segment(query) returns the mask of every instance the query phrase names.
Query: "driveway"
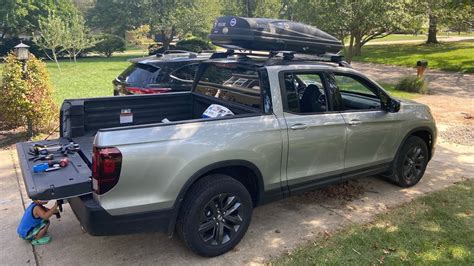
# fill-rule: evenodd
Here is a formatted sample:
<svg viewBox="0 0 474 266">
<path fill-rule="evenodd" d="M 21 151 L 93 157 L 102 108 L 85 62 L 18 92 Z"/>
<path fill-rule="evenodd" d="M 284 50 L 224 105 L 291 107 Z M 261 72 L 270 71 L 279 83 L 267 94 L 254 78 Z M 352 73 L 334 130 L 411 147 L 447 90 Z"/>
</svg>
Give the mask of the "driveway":
<svg viewBox="0 0 474 266">
<path fill-rule="evenodd" d="M 82 231 L 71 210 L 66 205 L 61 219 L 52 218 L 52 225 L 50 231 L 53 241 L 47 245 L 33 248 L 26 242 L 18 239 L 15 232 L 16 226 L 22 214 L 24 190 L 21 178 L 17 170 L 16 152 L 12 149 L 0 151 L 0 184 L 3 197 L 0 201 L 0 209 L 2 213 L 0 252 L 2 262 L 12 264 L 64 265 L 93 264 L 115 265 L 144 264 L 241 264 L 262 263 L 287 252 L 318 237 L 330 235 L 351 223 L 364 223 L 370 221 L 378 214 L 425 194 L 442 189 L 462 180 L 474 178 L 474 151 L 471 146 L 455 144 L 440 139 L 436 152 L 420 184 L 412 188 L 402 189 L 375 177 L 367 177 L 341 185 L 308 193 L 269 204 L 255 209 L 253 219 L 247 234 L 239 245 L 232 251 L 220 257 L 209 259 L 201 258 L 188 251 L 177 238 L 170 239 L 165 235 L 158 233 L 147 233 L 123 236 L 103 237 L 92 237 Z M 453 97 L 456 101 L 455 113 L 472 98 L 472 83 L 466 82 L 462 76 L 457 91 L 448 86 L 436 89 L 434 95 L 421 97 L 422 101 L 428 102 L 433 100 L 424 97 Z M 387 73 L 379 66 L 355 64 L 355 68 L 361 69 L 379 80 L 383 78 L 389 79 L 412 70 L 399 68 Z M 441 117 L 447 108 L 431 106 L 436 117 Z M 458 118 L 466 125 L 472 125 L 472 119 Z M 455 74 L 442 73 L 448 79 L 458 79 Z M 446 125 L 444 116 L 439 122 L 440 128 Z"/>
</svg>

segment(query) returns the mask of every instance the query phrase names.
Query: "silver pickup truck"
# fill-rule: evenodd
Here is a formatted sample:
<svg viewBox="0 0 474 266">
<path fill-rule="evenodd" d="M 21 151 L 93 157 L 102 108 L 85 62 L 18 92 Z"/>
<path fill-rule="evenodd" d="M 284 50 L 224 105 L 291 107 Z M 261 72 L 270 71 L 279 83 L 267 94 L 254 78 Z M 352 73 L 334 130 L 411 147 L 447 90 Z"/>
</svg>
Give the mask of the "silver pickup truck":
<svg viewBox="0 0 474 266">
<path fill-rule="evenodd" d="M 33 199 L 66 199 L 85 230 L 92 235 L 106 235 L 130 233 L 147 230 L 164 231 L 172 235 L 175 231 L 190 249 L 203 256 L 216 256 L 232 249 L 242 239 L 250 223 L 253 207 L 302 192 L 355 177 L 382 174 L 389 180 L 402 187 L 414 186 L 421 178 L 433 153 L 437 133 L 434 120 L 427 106 L 411 101 L 399 100 L 392 97 L 378 84 L 355 70 L 338 63 L 303 58 L 274 56 L 270 58 L 249 54 L 215 53 L 211 59 L 201 64 L 194 81 L 191 92 L 68 100 L 62 104 L 60 139 L 40 142 L 17 143 L 21 167 L 28 195 Z M 69 155 L 69 165 L 56 171 L 35 173 L 31 170 L 36 162 L 28 160 L 28 152 L 34 144 L 71 143 L 79 143 L 81 150 Z M 227 108 L 234 114 L 215 118 L 203 117 L 203 113 L 212 103 Z"/>
</svg>

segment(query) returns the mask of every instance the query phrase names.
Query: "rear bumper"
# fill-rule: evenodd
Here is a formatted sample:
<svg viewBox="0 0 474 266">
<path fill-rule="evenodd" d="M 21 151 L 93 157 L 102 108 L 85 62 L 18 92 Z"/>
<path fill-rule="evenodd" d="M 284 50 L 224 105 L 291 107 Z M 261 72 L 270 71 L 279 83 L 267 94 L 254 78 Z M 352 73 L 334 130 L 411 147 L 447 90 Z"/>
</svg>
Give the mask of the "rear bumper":
<svg viewBox="0 0 474 266">
<path fill-rule="evenodd" d="M 114 235 L 127 234 L 150 231 L 168 232 L 170 221 L 173 213 L 172 209 L 162 210 L 154 212 L 141 213 L 128 215 L 112 216 L 95 201 L 91 195 L 87 195 L 78 197 L 67 199 L 75 215 L 83 227 L 90 235 L 99 236 Z"/>
</svg>

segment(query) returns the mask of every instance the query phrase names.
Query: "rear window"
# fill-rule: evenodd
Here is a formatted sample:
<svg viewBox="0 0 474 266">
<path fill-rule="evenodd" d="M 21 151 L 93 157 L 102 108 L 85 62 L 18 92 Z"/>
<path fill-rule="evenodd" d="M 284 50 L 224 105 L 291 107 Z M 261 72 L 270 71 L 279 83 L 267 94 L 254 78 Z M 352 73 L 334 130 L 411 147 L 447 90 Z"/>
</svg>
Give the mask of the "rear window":
<svg viewBox="0 0 474 266">
<path fill-rule="evenodd" d="M 133 64 L 124 71 L 118 78 L 128 83 L 132 83 L 147 84 L 153 83 L 157 81 L 158 76 L 155 75 L 159 68 L 153 66 L 141 64 Z"/>
<path fill-rule="evenodd" d="M 257 71 L 255 69 L 244 67 L 240 65 L 229 63 L 223 64 L 208 64 L 205 69 L 198 82 L 196 87 L 195 92 L 233 102 L 260 109 L 261 107 L 261 93 L 259 79 Z"/>
</svg>

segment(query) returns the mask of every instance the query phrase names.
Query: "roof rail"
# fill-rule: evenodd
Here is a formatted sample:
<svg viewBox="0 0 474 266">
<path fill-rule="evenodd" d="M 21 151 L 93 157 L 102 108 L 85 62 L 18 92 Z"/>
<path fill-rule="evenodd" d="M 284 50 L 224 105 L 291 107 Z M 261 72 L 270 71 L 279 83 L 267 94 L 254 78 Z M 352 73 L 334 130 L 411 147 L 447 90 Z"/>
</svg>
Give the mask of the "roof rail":
<svg viewBox="0 0 474 266">
<path fill-rule="evenodd" d="M 162 57 L 166 55 L 179 54 L 188 54 L 189 56 L 189 58 L 196 58 L 198 54 L 190 51 L 182 50 L 167 50 L 162 53 L 158 53 L 157 52 L 156 57 Z"/>
<path fill-rule="evenodd" d="M 342 67 L 351 67 L 349 63 L 344 60 L 344 56 L 339 54 L 322 54 L 318 55 L 297 53 L 293 51 L 270 51 L 267 53 L 260 51 L 255 52 L 250 50 L 241 51 L 237 52 L 230 49 L 225 52 L 218 52 L 211 55 L 210 59 L 222 58 L 226 58 L 235 55 L 239 55 L 245 57 L 251 56 L 258 57 L 266 57 L 269 59 L 278 59 L 279 55 L 281 55 L 281 59 L 285 61 L 315 61 L 330 62 L 335 63 Z"/>
</svg>

